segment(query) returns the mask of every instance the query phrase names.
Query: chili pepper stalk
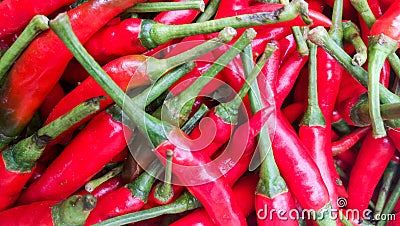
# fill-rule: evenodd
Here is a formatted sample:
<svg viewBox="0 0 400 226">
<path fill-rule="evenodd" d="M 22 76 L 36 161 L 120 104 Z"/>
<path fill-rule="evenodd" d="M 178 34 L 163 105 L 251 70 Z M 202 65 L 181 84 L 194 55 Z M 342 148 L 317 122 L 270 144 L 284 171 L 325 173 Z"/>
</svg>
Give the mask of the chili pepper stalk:
<svg viewBox="0 0 400 226">
<path fill-rule="evenodd" d="M 116 167 L 112 169 L 104 175 L 103 176 L 96 179 L 92 180 L 85 184 L 85 190 L 90 193 L 92 192 L 99 186 L 103 183 L 110 179 L 115 177 L 121 173 L 123 168 L 123 164 L 121 164 Z"/>
<path fill-rule="evenodd" d="M 95 98 L 87 101 L 76 107 L 70 112 L 44 127 L 40 129 L 33 135 L 20 141 L 4 150 L 1 154 L 1 158 L 0 171 L 2 172 L 0 176 L 0 201 L 1 199 L 0 209 L 4 209 L 14 203 L 22 189 L 32 174 L 37 161 L 48 143 L 53 139 L 76 123 L 87 116 L 96 112 L 99 108 L 99 98 Z"/>
<path fill-rule="evenodd" d="M 176 200 L 172 203 L 165 205 L 133 213 L 126 214 L 122 216 L 116 217 L 102 222 L 94 225 L 99 226 L 114 225 L 118 224 L 120 225 L 124 224 L 137 222 L 149 219 L 160 216 L 166 214 L 175 214 L 184 212 L 190 210 L 195 209 L 201 206 L 200 202 L 188 192 L 185 192 Z"/>
<path fill-rule="evenodd" d="M 379 85 L 380 72 L 383 66 L 385 59 L 392 53 L 397 49 L 398 43 L 397 41 L 383 34 L 377 36 L 373 36 L 369 38 L 368 57 L 368 95 L 369 111 L 371 119 L 374 137 L 379 138 L 387 135 L 386 133 L 382 118 L 380 114 L 380 107 L 379 92 L 378 83 Z"/>
<path fill-rule="evenodd" d="M 172 173 L 172 162 L 173 152 L 171 151 L 167 151 L 166 156 L 167 157 L 166 162 L 165 173 L 164 182 L 161 184 L 157 184 L 155 190 L 154 195 L 157 199 L 165 202 L 173 197 L 173 192 L 171 183 Z"/>
<path fill-rule="evenodd" d="M 203 12 L 205 7 L 205 3 L 202 1 L 188 1 L 184 2 L 154 2 L 140 3 L 126 10 L 125 12 L 130 13 L 141 13 L 158 12 L 176 10 L 186 10 L 190 9 L 197 10 Z"/>
<path fill-rule="evenodd" d="M 384 216 L 390 216 L 387 214 L 391 214 L 394 208 L 400 197 L 400 178 L 396 183 L 396 184 L 387 202 L 386 203 L 381 215 Z M 377 226 L 382 226 L 386 225 L 387 221 L 387 220 L 380 219 L 382 220 L 378 221 Z"/>
<path fill-rule="evenodd" d="M 197 18 L 196 22 L 203 22 L 207 21 L 213 17 L 217 11 L 221 0 L 211 0 L 208 4 L 206 8 L 202 14 Z"/>
<path fill-rule="evenodd" d="M 0 61 L 0 87 L 3 85 L 4 78 L 16 59 L 18 58 L 23 51 L 37 35 L 46 30 L 49 29 L 48 22 L 48 18 L 42 15 L 37 15 L 32 18 L 28 25 L 17 39 L 5 53 L 1 56 Z"/>
<path fill-rule="evenodd" d="M 355 65 L 361 66 L 366 62 L 367 58 L 367 48 L 361 37 L 359 33 L 360 32 L 358 28 L 354 23 L 350 21 L 345 21 L 347 22 L 343 22 L 343 38 L 344 40 L 349 42 L 355 47 L 356 53 L 353 57 L 352 64 Z"/>
<path fill-rule="evenodd" d="M 316 27 L 310 31 L 308 36 L 309 40 L 321 47 L 328 52 L 352 75 L 354 79 L 356 79 L 359 83 L 365 87 L 369 86 L 368 85 L 368 73 L 362 68 L 358 66 L 351 64 L 352 58 L 346 54 L 343 50 L 331 39 L 326 31 L 323 27 Z M 381 102 L 385 104 L 390 103 L 400 103 L 400 98 L 396 95 L 391 92 L 383 86 L 384 85 L 379 84 L 379 94 Z"/>
<path fill-rule="evenodd" d="M 142 22 L 142 29 L 143 31 L 140 38 L 143 44 L 147 48 L 154 48 L 166 42 L 171 39 L 189 36 L 197 34 L 211 33 L 219 31 L 225 27 L 229 26 L 235 28 L 240 28 L 275 23 L 294 19 L 299 13 L 305 23 L 309 24 L 312 22 L 308 15 L 307 3 L 302 0 L 296 0 L 278 10 L 272 12 L 238 15 L 234 17 L 223 18 L 221 19 L 192 24 L 178 25 L 166 25 L 153 22 L 155 21 L 147 20 Z"/>
</svg>

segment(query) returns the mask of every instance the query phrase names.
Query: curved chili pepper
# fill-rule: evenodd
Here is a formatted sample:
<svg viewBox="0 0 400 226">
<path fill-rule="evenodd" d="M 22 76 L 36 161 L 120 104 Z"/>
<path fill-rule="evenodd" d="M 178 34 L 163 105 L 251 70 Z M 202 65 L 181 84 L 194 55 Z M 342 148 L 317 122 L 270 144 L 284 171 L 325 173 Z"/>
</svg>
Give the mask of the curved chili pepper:
<svg viewBox="0 0 400 226">
<path fill-rule="evenodd" d="M 258 180 L 258 176 L 253 174 L 244 177 L 239 180 L 233 187 L 233 193 L 237 200 L 245 216 L 248 216 L 254 209 L 254 193 Z M 189 214 L 183 217 L 171 224 L 172 226 L 187 225 L 200 225 L 204 226 L 207 225 L 211 226 L 214 225 L 212 221 L 205 210 L 201 208 L 196 210 Z"/>
<path fill-rule="evenodd" d="M 279 82 L 277 83 L 276 90 L 277 94 L 275 99 L 277 108 L 280 108 L 290 91 L 293 87 L 295 83 L 295 81 L 304 65 L 306 64 L 308 60 L 308 56 L 300 56 L 297 52 L 293 52 L 291 55 L 279 69 L 278 76 L 278 78 L 277 78 Z"/>
<path fill-rule="evenodd" d="M 53 109 L 57 104 L 65 95 L 65 93 L 63 89 L 59 83 L 56 83 L 56 84 L 45 99 L 44 100 L 39 109 L 40 117 L 42 121 L 45 121 L 48 116 Z"/>
<path fill-rule="evenodd" d="M 114 107 L 102 112 L 92 119 L 86 127 L 82 130 L 53 162 L 39 180 L 35 181 L 21 196 L 19 202 L 24 203 L 40 200 L 59 200 L 64 198 L 73 193 L 83 185 L 99 171 L 116 155 L 126 147 L 126 139 L 132 136 L 132 131 L 122 121 L 122 113 Z M 180 77 L 192 68 L 188 65 L 175 70 L 162 78 L 159 83 L 154 85 L 154 90 L 151 88 L 134 98 L 138 103 L 149 103 L 155 99 Z M 78 175 L 71 176 L 69 172 L 79 172 Z M 84 156 L 80 155 L 81 150 L 87 150 Z M 92 156 L 96 156 L 96 161 L 91 161 Z M 70 158 L 75 155 L 80 158 Z M 65 165 L 70 166 L 65 169 Z"/>
<path fill-rule="evenodd" d="M 357 129 L 357 130 L 350 134 L 344 137 L 337 141 L 333 142 L 332 143 L 332 154 L 335 155 L 333 156 L 338 155 L 348 150 L 358 142 L 369 132 L 369 128 L 368 127 L 364 127 L 364 128 Z"/>
<path fill-rule="evenodd" d="M 229 30 L 224 30 L 221 34 L 219 38 L 201 44 L 179 55 L 165 59 L 159 60 L 158 59 L 141 55 L 136 55 L 124 56 L 109 63 L 103 67 L 104 69 L 119 86 L 121 89 L 126 90 L 148 84 L 155 81 L 166 72 L 177 65 L 193 60 L 211 50 L 223 45 L 223 42 L 229 41 L 234 34 Z M 101 109 L 103 109 L 113 102 L 113 100 L 107 96 L 105 92 L 96 82 L 92 77 L 89 77 L 62 99 L 54 108 L 47 119 L 45 123 L 46 124 L 52 121 L 85 99 L 95 96 L 102 95 L 106 95 L 106 99 L 101 101 Z"/>
<path fill-rule="evenodd" d="M 29 1 L 31 0 L 17 1 L 6 0 L 1 2 L 0 3 L 0 10 L 2 13 L 0 16 L 0 39 L 19 31 L 23 29 L 35 15 L 40 14 L 45 15 L 49 15 L 55 11 L 63 6 L 68 5 L 76 1 L 73 0 L 61 0 L 48 2 L 38 1 Z"/>
<path fill-rule="evenodd" d="M 47 31 L 34 40 L 24 52 L 11 69 L 7 78 L 0 92 L 1 105 L 0 106 L 0 114 L 2 117 L 0 124 L 0 135 L 1 133 L 0 147 L 3 147 L 11 141 L 14 137 L 18 135 L 31 118 L 40 105 L 59 79 L 65 66 L 72 57 L 72 55 L 53 31 Z M 84 42 L 108 21 L 120 13 L 125 9 L 135 4 L 137 1 L 119 0 L 106 1 L 98 0 L 92 0 L 68 12 L 72 19 L 72 25 L 81 42 Z M 20 90 L 21 85 L 25 88 Z M 49 48 L 42 48 L 45 46 Z"/>
<path fill-rule="evenodd" d="M 77 122 L 98 110 L 99 106 L 99 100 L 90 100 L 78 106 L 72 111 L 47 126 L 40 129 L 33 135 L 2 151 L 0 158 L 0 201 L 0 211 L 10 206 L 15 202 L 24 186 L 33 174 L 35 170 L 36 161 L 38 160 L 44 149 L 49 142 Z"/>
<path fill-rule="evenodd" d="M 368 208 L 368 204 L 373 194 L 374 190 L 380 179 L 385 169 L 395 152 L 395 146 L 389 137 L 386 137 L 377 139 L 373 137 L 372 132 L 369 132 L 362 145 L 350 175 L 348 190 L 349 195 L 347 208 L 360 210 L 360 212 Z M 364 186 L 359 186 L 361 184 Z"/>
<path fill-rule="evenodd" d="M 1 223 L 8 226 L 16 225 L 14 226 L 23 225 L 83 225 L 90 212 L 95 206 L 97 201 L 94 196 L 90 195 L 81 196 L 77 195 L 69 198 L 60 202 L 54 201 L 50 201 L 36 202 L 31 204 L 19 206 L 0 212 Z"/>
</svg>

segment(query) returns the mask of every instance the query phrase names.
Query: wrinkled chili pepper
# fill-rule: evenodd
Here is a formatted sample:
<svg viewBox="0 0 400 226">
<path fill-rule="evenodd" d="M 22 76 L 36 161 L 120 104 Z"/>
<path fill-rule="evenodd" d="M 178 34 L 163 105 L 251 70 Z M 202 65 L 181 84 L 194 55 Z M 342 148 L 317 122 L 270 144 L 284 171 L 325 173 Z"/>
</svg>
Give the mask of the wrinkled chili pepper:
<svg viewBox="0 0 400 226">
<path fill-rule="evenodd" d="M 349 195 L 347 208 L 359 210 L 361 212 L 368 208 L 368 204 L 373 194 L 375 188 L 383 174 L 385 169 L 395 152 L 395 146 L 389 137 L 380 138 L 378 139 L 374 138 L 372 132 L 369 132 L 362 144 L 361 148 L 351 172 L 348 188 L 348 193 Z M 361 184 L 364 186 L 359 186 Z"/>
<path fill-rule="evenodd" d="M 132 132 L 123 119 L 121 110 L 111 106 L 107 111 L 103 111 L 90 121 L 88 125 L 83 129 L 51 164 L 41 178 L 34 182 L 20 197 L 19 203 L 27 203 L 39 200 L 61 200 L 74 192 L 79 188 L 99 171 L 116 155 L 126 147 L 126 140 L 132 136 Z M 134 98 L 137 103 L 149 103 L 155 99 L 179 78 L 192 69 L 192 65 L 186 65 L 177 69 L 165 76 L 155 84 L 155 87 L 151 87 Z M 87 150 L 86 154 L 78 158 L 71 158 L 71 156 L 79 156 L 82 149 Z M 70 172 L 79 172 L 79 175 L 71 176 Z M 96 155 L 96 161 L 89 160 Z M 65 169 L 65 165 L 70 166 Z"/>
<path fill-rule="evenodd" d="M 36 202 L 31 204 L 14 207 L 0 213 L 1 221 L 2 224 L 11 226 L 26 225 L 83 225 L 90 212 L 95 206 L 97 201 L 94 196 L 90 195 L 81 196 L 77 195 L 69 198 L 60 202 L 56 201 L 50 201 Z"/>
<path fill-rule="evenodd" d="M 1 173 L 0 178 L 0 209 L 2 210 L 10 206 L 15 202 L 24 186 L 32 175 L 35 169 L 36 162 L 42 154 L 44 149 L 49 142 L 74 124 L 78 122 L 82 119 L 95 112 L 99 109 L 99 103 L 98 99 L 92 99 L 78 106 L 70 112 L 56 120 L 52 123 L 40 129 L 33 135 L 5 149 L 1 154 L 0 169 Z"/>
<path fill-rule="evenodd" d="M 0 123 L 0 147 L 7 145 L 12 139 L 18 135 L 29 121 L 42 102 L 57 82 L 72 55 L 53 31 L 46 31 L 33 41 L 16 62 L 11 69 L 7 78 L 0 92 L 1 103 L 0 108 L 2 119 Z M 68 12 L 72 19 L 72 25 L 81 42 L 84 42 L 108 21 L 120 13 L 125 9 L 137 3 L 136 1 L 118 0 L 104 1 L 92 0 Z M 24 89 L 19 89 L 22 85 Z"/>
</svg>

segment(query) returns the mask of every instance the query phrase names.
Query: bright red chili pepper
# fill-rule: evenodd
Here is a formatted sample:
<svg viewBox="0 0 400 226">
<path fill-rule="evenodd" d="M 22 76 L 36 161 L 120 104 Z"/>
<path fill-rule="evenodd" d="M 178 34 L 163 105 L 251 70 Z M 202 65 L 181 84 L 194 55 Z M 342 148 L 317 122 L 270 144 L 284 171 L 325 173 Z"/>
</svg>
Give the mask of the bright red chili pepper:
<svg viewBox="0 0 400 226">
<path fill-rule="evenodd" d="M 308 56 L 300 56 L 297 52 L 293 52 L 292 54 L 279 69 L 278 76 L 278 81 L 276 89 L 277 91 L 277 95 L 275 99 L 277 108 L 281 108 L 280 107 L 291 90 L 293 88 L 295 81 L 300 73 L 301 70 L 308 60 Z"/>
<path fill-rule="evenodd" d="M 93 177 L 98 172 L 116 155 L 124 149 L 126 145 L 126 141 L 132 134 L 131 130 L 121 122 L 113 118 L 112 113 L 102 112 L 90 121 L 90 122 L 72 141 L 51 164 L 40 178 L 30 185 L 23 193 L 18 202 L 21 204 L 32 203 L 30 202 L 49 200 L 60 200 L 67 197 L 77 190 Z M 82 150 L 85 150 L 85 155 L 81 154 Z M 94 157 L 97 161 L 92 161 Z"/>
<path fill-rule="evenodd" d="M 284 64 L 286 61 L 292 54 L 296 49 L 296 43 L 293 35 L 291 34 L 287 36 L 279 41 L 279 45 L 281 49 L 281 56 L 280 65 Z"/>
<path fill-rule="evenodd" d="M 400 21 L 399 11 L 400 7 L 400 3 L 398 1 L 394 1 L 394 2 L 388 10 L 379 18 L 376 21 L 371 28 L 370 35 L 372 36 L 382 34 L 384 34 L 389 37 L 397 41 L 398 43 L 400 40 L 400 30 L 398 25 Z"/>
<path fill-rule="evenodd" d="M 395 0 L 379 0 L 379 4 L 382 11 L 382 12 L 386 12 L 389 7 L 390 9 L 390 7 Z"/>
<path fill-rule="evenodd" d="M 36 202 L 31 204 L 19 206 L 0 212 L 1 222 L 2 224 L 11 226 L 26 225 L 58 225 L 62 224 L 71 225 L 82 225 L 91 211 L 95 206 L 97 201 L 95 197 L 91 195 L 87 195 L 83 196 L 73 196 L 61 202 L 55 201 L 50 201 Z"/>
<path fill-rule="evenodd" d="M 258 176 L 253 174 L 244 177 L 237 182 L 233 187 L 233 193 L 243 212 L 246 217 L 254 210 L 254 193 L 258 180 Z M 207 213 L 203 208 L 200 208 L 183 217 L 171 224 L 172 226 L 187 225 L 194 225 L 203 226 L 207 225 L 211 226 L 214 225 Z"/>
<path fill-rule="evenodd" d="M 57 104 L 65 95 L 65 93 L 63 89 L 59 83 L 57 83 L 53 88 L 52 90 L 44 100 L 39 109 L 40 113 L 40 117 L 42 121 L 45 121 L 48 116 L 53 109 Z"/>
<path fill-rule="evenodd" d="M 0 39 L 17 32 L 23 29 L 35 15 L 40 14 L 48 16 L 55 11 L 63 6 L 68 5 L 74 2 L 74 0 L 62 0 L 46 2 L 42 1 L 32 1 L 28 0 L 18 1 L 5 0 L 5 1 L 0 2 L 0 11 L 2 12 L 0 16 Z"/>
<path fill-rule="evenodd" d="M 77 193 L 75 194 L 78 195 L 83 195 L 90 194 L 99 199 L 108 194 L 116 190 L 122 186 L 123 185 L 121 177 L 117 176 L 119 177 L 114 177 L 104 182 L 97 187 L 91 192 L 84 190 Z"/>
<path fill-rule="evenodd" d="M 47 31 L 34 40 L 17 61 L 11 69 L 7 78 L 1 90 L 1 101 L 0 110 L 2 118 L 0 125 L 0 132 L 4 137 L 0 142 L 0 146 L 3 147 L 10 142 L 13 137 L 17 136 L 29 121 L 42 102 L 57 82 L 72 55 L 53 31 Z M 72 27 L 82 43 L 87 40 L 108 21 L 120 13 L 125 9 L 135 4 L 138 1 L 116 0 L 108 1 L 92 0 L 68 12 L 71 19 Z M 19 89 L 22 85 L 25 89 Z"/>
<path fill-rule="evenodd" d="M 164 73 L 174 67 L 185 62 L 196 59 L 196 58 L 221 45 L 221 42 L 213 42 L 209 41 L 198 45 L 197 48 L 193 48 L 179 55 L 161 60 L 154 58 L 141 55 L 130 55 L 119 58 L 109 63 L 103 67 L 110 77 L 118 84 L 121 89 L 126 90 L 148 84 L 155 81 Z M 54 108 L 45 122 L 46 125 L 81 102 L 86 99 L 95 96 L 103 95 L 108 98 L 101 100 L 101 109 L 103 109 L 114 102 L 97 83 L 92 77 L 88 77 L 78 86 L 64 97 Z M 157 70 L 149 69 L 157 66 Z M 179 57 L 179 61 L 175 60 Z"/>
<path fill-rule="evenodd" d="M 368 208 L 368 204 L 373 194 L 374 190 L 380 179 L 385 169 L 395 152 L 395 146 L 389 137 L 385 137 L 377 139 L 372 136 L 372 132 L 369 132 L 364 141 L 351 172 L 348 188 L 348 195 L 349 193 L 347 209 L 356 209 L 361 212 Z M 361 183 L 364 186 L 360 186 Z"/>
<path fill-rule="evenodd" d="M 335 155 L 333 156 L 338 155 L 348 150 L 358 142 L 368 133 L 370 128 L 369 127 L 365 127 L 363 128 L 357 129 L 357 130 L 350 134 L 334 142 L 332 142 L 332 154 Z"/>
</svg>

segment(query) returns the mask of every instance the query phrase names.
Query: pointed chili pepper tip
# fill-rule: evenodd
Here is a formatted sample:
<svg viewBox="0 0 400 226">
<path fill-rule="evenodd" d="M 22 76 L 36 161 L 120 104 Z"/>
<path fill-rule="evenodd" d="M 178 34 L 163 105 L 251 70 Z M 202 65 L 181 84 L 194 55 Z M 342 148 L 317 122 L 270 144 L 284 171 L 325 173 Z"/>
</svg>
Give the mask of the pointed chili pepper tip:
<svg viewBox="0 0 400 226">
<path fill-rule="evenodd" d="M 237 31 L 234 28 L 230 27 L 226 27 L 219 33 L 218 37 L 221 41 L 225 43 L 230 42 L 233 38 L 234 37 L 237 35 Z"/>
</svg>

